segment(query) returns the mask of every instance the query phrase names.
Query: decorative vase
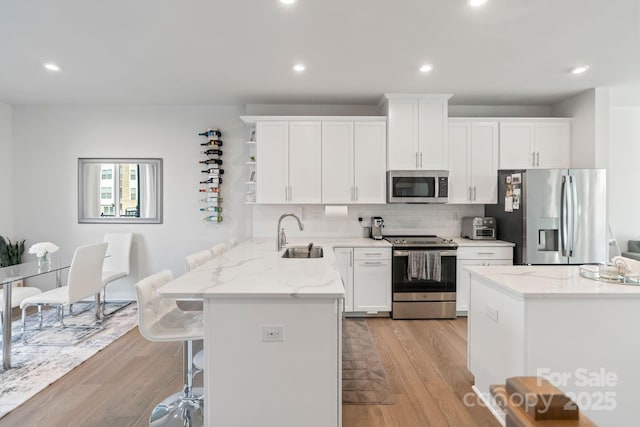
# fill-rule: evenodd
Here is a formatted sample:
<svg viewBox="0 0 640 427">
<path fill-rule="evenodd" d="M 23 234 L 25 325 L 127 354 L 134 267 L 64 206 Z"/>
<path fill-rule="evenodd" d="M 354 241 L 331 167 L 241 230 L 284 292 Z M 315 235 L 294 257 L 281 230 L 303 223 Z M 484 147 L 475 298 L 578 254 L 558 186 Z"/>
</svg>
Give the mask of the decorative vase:
<svg viewBox="0 0 640 427">
<path fill-rule="evenodd" d="M 40 271 L 48 271 L 51 263 L 49 254 L 48 252 L 43 255 L 44 256 L 38 257 L 38 267 Z"/>
</svg>

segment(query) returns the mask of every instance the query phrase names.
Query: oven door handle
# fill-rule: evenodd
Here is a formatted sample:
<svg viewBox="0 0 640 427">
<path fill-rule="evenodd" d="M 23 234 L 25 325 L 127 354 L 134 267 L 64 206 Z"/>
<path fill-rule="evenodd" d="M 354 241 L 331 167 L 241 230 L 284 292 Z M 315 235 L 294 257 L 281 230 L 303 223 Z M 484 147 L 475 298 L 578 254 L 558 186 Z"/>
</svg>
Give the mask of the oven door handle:
<svg viewBox="0 0 640 427">
<path fill-rule="evenodd" d="M 393 256 L 396 257 L 401 257 L 408 256 L 410 251 L 408 250 L 394 250 L 393 252 Z M 440 256 L 456 256 L 458 251 L 454 250 L 447 250 L 445 251 L 439 251 Z"/>
</svg>

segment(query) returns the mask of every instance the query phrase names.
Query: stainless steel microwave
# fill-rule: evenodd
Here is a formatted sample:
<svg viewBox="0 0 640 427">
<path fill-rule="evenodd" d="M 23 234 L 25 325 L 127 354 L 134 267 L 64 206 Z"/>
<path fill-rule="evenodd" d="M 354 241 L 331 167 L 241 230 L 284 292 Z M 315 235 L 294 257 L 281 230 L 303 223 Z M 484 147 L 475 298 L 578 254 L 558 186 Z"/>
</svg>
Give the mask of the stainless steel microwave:
<svg viewBox="0 0 640 427">
<path fill-rule="evenodd" d="M 387 203 L 446 203 L 448 200 L 448 171 L 424 171 L 413 170 L 409 171 L 387 171 Z"/>
</svg>

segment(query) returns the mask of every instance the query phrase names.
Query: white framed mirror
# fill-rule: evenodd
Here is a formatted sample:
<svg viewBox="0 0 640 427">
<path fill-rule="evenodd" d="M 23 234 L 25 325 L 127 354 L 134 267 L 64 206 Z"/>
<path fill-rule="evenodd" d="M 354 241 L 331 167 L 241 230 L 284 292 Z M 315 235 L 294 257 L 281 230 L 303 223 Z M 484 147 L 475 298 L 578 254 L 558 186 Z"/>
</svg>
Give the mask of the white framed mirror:
<svg viewBox="0 0 640 427">
<path fill-rule="evenodd" d="M 157 224 L 162 223 L 162 196 L 163 190 L 162 179 L 162 159 L 158 158 L 78 158 L 78 223 L 146 223 Z"/>
</svg>

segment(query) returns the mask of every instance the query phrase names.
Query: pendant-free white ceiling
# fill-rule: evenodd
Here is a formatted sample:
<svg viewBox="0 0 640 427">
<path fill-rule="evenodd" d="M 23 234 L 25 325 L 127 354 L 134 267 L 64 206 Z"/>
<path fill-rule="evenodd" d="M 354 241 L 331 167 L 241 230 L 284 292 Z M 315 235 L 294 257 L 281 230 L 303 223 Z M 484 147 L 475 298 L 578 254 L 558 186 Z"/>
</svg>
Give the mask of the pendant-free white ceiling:
<svg viewBox="0 0 640 427">
<path fill-rule="evenodd" d="M 451 103 L 523 103 L 546 104 L 591 87 L 620 85 L 640 79 L 640 8 L 638 0 L 491 0 L 481 8 L 470 8 L 465 0 L 300 0 L 288 7 L 277 0 L 55 0 L 0 0 L 0 102 L 19 104 L 47 103 L 100 104 L 322 103 L 376 103 L 384 92 L 454 93 Z M 578 77 L 570 72 L 573 67 L 585 64 L 591 68 Z M 42 68 L 47 61 L 58 64 L 63 70 L 54 73 Z M 432 72 L 422 74 L 418 68 L 425 63 L 434 65 Z M 291 69 L 295 63 L 305 63 L 305 72 L 297 73 Z"/>
</svg>

